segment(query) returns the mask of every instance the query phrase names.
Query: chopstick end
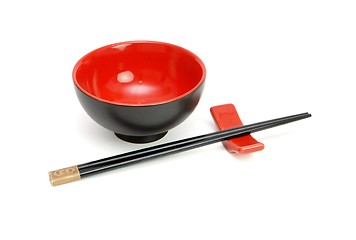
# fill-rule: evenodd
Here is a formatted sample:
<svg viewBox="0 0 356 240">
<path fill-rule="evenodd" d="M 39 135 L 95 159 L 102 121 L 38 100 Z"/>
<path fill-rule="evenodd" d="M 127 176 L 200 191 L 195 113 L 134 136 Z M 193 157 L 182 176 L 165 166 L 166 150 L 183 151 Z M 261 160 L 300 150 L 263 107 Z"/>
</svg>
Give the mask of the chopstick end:
<svg viewBox="0 0 356 240">
<path fill-rule="evenodd" d="M 81 179 L 80 173 L 77 166 L 72 166 L 70 167 L 69 167 L 52 171 L 48 172 L 49 176 L 49 179 L 52 186 L 62 185 L 63 184 L 79 180 Z"/>
</svg>

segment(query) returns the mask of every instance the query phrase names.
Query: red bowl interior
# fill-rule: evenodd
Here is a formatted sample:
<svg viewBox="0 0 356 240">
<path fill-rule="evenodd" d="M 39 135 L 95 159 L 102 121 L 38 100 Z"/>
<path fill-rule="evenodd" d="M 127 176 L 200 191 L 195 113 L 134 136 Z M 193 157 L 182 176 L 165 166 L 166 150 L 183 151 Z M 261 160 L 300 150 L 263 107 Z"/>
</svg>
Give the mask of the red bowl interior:
<svg viewBox="0 0 356 240">
<path fill-rule="evenodd" d="M 171 44 L 158 42 L 144 41 L 134 41 L 114 44 L 97 49 L 84 56 L 75 66 L 73 72 L 73 77 L 75 85 L 86 94 L 98 100 L 114 104 L 125 105 L 151 105 L 169 102 L 184 97 L 199 87 L 205 79 L 205 68 L 203 62 L 193 53 L 183 48 Z"/>
</svg>

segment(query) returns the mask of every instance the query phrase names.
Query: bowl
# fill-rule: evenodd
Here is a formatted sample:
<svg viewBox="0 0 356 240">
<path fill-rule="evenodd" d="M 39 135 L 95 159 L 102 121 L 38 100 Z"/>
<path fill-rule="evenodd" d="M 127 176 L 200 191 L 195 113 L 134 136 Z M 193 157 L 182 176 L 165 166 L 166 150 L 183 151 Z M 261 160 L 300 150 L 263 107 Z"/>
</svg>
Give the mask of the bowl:
<svg viewBox="0 0 356 240">
<path fill-rule="evenodd" d="M 82 57 L 75 65 L 73 71 L 73 79 L 77 96 L 82 106 L 88 115 L 101 126 L 115 133 L 116 136 L 125 141 L 136 143 L 145 143 L 155 141 L 165 136 L 168 131 L 183 122 L 195 109 L 201 97 L 203 91 L 206 73 L 206 69 L 201 59 L 191 52 L 179 46 L 163 42 L 147 41 L 129 41 L 108 45 L 97 49 Z"/>
</svg>

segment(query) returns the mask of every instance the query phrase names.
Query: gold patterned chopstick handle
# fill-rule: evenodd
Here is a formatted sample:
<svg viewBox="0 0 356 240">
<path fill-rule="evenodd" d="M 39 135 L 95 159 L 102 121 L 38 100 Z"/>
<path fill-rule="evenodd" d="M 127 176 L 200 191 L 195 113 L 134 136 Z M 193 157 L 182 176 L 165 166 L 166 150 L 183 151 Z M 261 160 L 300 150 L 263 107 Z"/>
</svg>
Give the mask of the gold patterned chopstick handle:
<svg viewBox="0 0 356 240">
<path fill-rule="evenodd" d="M 71 166 L 73 167 L 62 168 L 64 169 L 59 169 L 54 171 L 50 171 L 49 174 L 50 184 L 51 182 L 52 186 L 55 186 L 71 182 L 82 179 L 81 178 L 80 173 L 77 166 Z"/>
</svg>

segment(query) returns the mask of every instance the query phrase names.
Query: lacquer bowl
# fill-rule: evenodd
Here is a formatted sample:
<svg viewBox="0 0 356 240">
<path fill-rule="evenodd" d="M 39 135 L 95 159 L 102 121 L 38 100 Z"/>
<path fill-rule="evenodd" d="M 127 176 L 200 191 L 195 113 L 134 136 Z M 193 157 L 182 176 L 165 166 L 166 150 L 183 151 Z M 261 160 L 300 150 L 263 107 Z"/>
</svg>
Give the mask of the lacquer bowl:
<svg viewBox="0 0 356 240">
<path fill-rule="evenodd" d="M 81 104 L 89 116 L 100 125 L 113 132 L 121 139 L 129 142 L 140 143 L 152 142 L 161 138 L 171 129 L 183 122 L 193 111 L 197 105 L 203 91 L 206 73 L 205 67 L 201 59 L 191 52 L 181 47 L 167 43 L 150 41 L 129 41 L 109 45 L 97 49 L 82 57 L 76 64 L 73 70 L 73 77 L 76 93 Z"/>
</svg>

